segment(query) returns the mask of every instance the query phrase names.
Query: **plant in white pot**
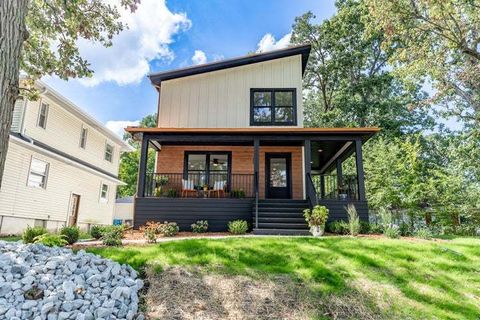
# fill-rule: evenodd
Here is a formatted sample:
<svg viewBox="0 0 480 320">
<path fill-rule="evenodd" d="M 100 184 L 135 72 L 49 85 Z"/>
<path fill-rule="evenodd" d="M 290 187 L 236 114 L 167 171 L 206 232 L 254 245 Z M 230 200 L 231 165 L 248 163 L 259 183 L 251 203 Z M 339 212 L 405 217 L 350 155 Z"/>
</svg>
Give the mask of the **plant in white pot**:
<svg viewBox="0 0 480 320">
<path fill-rule="evenodd" d="M 310 231 L 313 236 L 318 237 L 323 235 L 325 230 L 325 225 L 328 218 L 329 210 L 324 206 L 317 205 L 312 209 L 306 209 L 303 211 L 305 219 L 308 224 L 310 228 Z"/>
</svg>

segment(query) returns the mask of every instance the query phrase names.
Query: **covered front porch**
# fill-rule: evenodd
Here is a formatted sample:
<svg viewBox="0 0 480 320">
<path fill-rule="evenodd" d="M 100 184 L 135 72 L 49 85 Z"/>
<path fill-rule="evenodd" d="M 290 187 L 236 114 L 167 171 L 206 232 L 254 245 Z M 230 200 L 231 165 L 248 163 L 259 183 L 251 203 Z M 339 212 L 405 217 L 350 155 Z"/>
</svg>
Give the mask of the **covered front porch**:
<svg viewBox="0 0 480 320">
<path fill-rule="evenodd" d="M 326 205 L 330 210 L 330 220 L 346 218 L 345 209 L 346 203 L 354 203 L 362 219 L 369 219 L 365 195 L 362 154 L 362 144 L 379 129 L 374 128 L 352 129 L 263 128 L 229 129 L 211 129 L 127 128 L 142 144 L 137 195 L 135 201 L 134 226 L 138 227 L 151 220 L 178 222 L 181 229 L 188 230 L 191 224 L 198 220 L 208 220 L 212 231 L 225 231 L 229 220 L 246 219 L 254 229 L 264 229 L 268 227 L 302 229 L 306 227 L 301 215 L 303 209 L 319 204 Z M 349 168 L 349 174 L 344 174 L 344 161 L 350 157 L 354 157 L 355 169 Z M 155 152 L 155 170 L 147 170 L 148 153 Z"/>
</svg>

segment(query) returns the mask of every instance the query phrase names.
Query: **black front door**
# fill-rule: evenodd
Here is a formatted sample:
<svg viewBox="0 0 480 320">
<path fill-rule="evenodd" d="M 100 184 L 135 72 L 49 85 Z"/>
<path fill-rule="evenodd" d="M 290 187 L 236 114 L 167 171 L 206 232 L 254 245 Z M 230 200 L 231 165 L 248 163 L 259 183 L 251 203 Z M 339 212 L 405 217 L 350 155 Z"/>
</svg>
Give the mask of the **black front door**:
<svg viewBox="0 0 480 320">
<path fill-rule="evenodd" d="M 265 166 L 266 170 L 266 198 L 289 199 L 291 198 L 291 153 L 266 153 L 266 162 Z"/>
</svg>

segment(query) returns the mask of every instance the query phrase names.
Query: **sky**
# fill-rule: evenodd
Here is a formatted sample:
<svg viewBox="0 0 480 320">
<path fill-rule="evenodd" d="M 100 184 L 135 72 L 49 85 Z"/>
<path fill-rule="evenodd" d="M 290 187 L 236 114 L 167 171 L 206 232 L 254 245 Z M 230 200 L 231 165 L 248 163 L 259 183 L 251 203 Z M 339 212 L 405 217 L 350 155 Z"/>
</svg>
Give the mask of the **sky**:
<svg viewBox="0 0 480 320">
<path fill-rule="evenodd" d="M 80 53 L 91 63 L 91 67 L 95 72 L 92 78 L 65 81 L 52 77 L 42 79 L 78 106 L 106 125 L 121 136 L 125 126 L 137 124 L 140 119 L 149 114 L 156 112 L 158 95 L 146 76 L 150 73 L 175 69 L 197 64 L 241 56 L 253 51 L 259 52 L 282 48 L 288 45 L 294 18 L 310 10 L 314 13 L 318 22 L 330 17 L 335 13 L 334 0 L 148 0 L 142 0 L 136 13 L 122 12 L 121 19 L 130 27 L 113 39 L 113 47 L 106 48 L 94 43 L 83 41 L 79 43 Z"/>
</svg>

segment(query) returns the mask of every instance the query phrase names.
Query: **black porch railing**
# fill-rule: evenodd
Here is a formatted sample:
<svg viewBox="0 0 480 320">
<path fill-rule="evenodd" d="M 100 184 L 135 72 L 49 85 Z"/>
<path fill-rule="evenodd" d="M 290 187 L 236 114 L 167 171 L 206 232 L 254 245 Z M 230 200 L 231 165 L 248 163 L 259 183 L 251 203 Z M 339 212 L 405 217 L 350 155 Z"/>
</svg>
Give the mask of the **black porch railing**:
<svg viewBox="0 0 480 320">
<path fill-rule="evenodd" d="M 333 175 L 311 174 L 312 183 L 314 184 L 316 194 L 318 199 L 345 200 L 359 200 L 358 185 L 358 180 L 356 175 L 342 175 L 342 181 L 339 181 L 338 175 Z"/>
<path fill-rule="evenodd" d="M 171 198 L 180 197 L 195 197 L 193 198 L 214 197 L 247 198 L 255 198 L 254 181 L 254 174 L 240 174 L 214 173 L 196 172 L 185 175 L 182 173 L 146 173 L 144 197 L 167 197 Z M 220 182 L 225 182 L 225 185 L 219 189 Z"/>
</svg>

